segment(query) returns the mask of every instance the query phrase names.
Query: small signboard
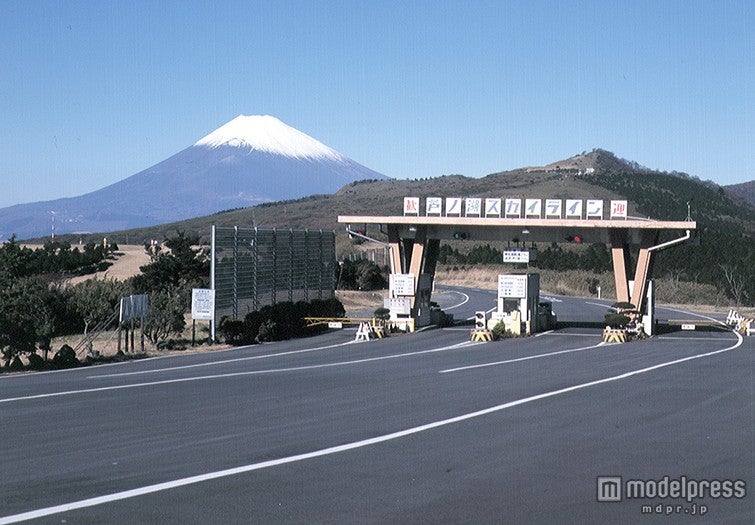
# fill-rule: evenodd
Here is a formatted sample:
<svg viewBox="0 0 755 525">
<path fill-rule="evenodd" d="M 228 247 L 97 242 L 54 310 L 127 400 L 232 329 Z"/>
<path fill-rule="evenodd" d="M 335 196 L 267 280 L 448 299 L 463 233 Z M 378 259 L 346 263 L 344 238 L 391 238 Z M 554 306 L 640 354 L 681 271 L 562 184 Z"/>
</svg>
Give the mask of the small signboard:
<svg viewBox="0 0 755 525">
<path fill-rule="evenodd" d="M 384 307 L 390 310 L 391 313 L 401 315 L 410 315 L 411 311 L 411 303 L 409 297 L 400 297 L 396 298 L 384 298 Z"/>
<path fill-rule="evenodd" d="M 530 263 L 530 254 L 529 250 L 504 250 L 503 253 L 503 263 Z"/>
<path fill-rule="evenodd" d="M 486 217 L 501 217 L 501 207 L 502 199 L 498 198 L 485 198 L 485 213 Z"/>
<path fill-rule="evenodd" d="M 390 274 L 389 285 L 391 296 L 397 297 L 398 296 L 414 296 L 415 282 L 415 276 L 412 274 Z"/>
<path fill-rule="evenodd" d="M 215 290 L 194 288 L 192 291 L 192 310 L 191 312 L 193 320 L 214 320 L 215 300 Z"/>
<path fill-rule="evenodd" d="M 431 215 L 441 215 L 442 211 L 442 198 L 438 197 L 428 197 L 426 200 L 426 215 L 430 216 Z"/>
<path fill-rule="evenodd" d="M 499 275 L 498 280 L 498 298 L 526 298 L 527 294 L 527 275 Z"/>
<path fill-rule="evenodd" d="M 342 329 L 343 327 L 343 323 L 339 321 L 329 321 L 328 324 L 328 328 L 335 329 Z"/>
<path fill-rule="evenodd" d="M 404 215 L 419 215 L 419 209 L 420 199 L 417 197 L 404 197 L 404 205 L 403 207 L 404 211 Z"/>
<path fill-rule="evenodd" d="M 456 215 L 461 216 L 462 210 L 462 198 L 446 198 L 446 211 L 445 209 L 446 216 L 452 215 Z"/>
<path fill-rule="evenodd" d="M 144 294 L 134 295 L 121 298 L 120 305 L 120 323 L 124 323 L 133 319 L 142 318 L 146 317 L 149 312 L 148 296 Z"/>
<path fill-rule="evenodd" d="M 627 214 L 628 208 L 626 200 L 612 200 L 610 203 L 611 207 L 611 211 L 610 215 L 612 219 L 616 218 L 620 218 L 627 219 Z"/>
</svg>

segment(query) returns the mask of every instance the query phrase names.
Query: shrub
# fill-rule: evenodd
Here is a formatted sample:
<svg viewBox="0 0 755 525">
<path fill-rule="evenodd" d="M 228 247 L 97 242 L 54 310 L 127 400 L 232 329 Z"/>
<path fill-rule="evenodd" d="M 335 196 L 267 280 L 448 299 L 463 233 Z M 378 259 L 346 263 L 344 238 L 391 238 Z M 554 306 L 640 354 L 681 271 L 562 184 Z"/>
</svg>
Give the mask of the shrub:
<svg viewBox="0 0 755 525">
<path fill-rule="evenodd" d="M 345 310 L 341 302 L 336 298 L 330 298 L 325 300 L 316 299 L 308 303 L 301 301 L 295 303 L 289 302 L 282 302 L 266 306 L 259 310 L 248 313 L 243 320 L 235 320 L 229 317 L 224 317 L 221 321 L 219 327 L 220 336 L 226 343 L 238 346 L 267 341 L 274 341 L 304 336 L 314 334 L 327 329 L 324 325 L 306 327 L 305 317 L 345 317 Z"/>
<path fill-rule="evenodd" d="M 390 317 L 390 310 L 384 307 L 378 307 L 374 312 L 374 314 L 375 318 L 383 320 L 388 320 Z"/>
<path fill-rule="evenodd" d="M 623 314 L 617 313 L 610 313 L 605 315 L 604 323 L 612 328 L 622 328 L 626 326 L 630 321 L 629 316 Z"/>
<path fill-rule="evenodd" d="M 46 363 L 43 357 L 38 354 L 36 352 L 28 354 L 29 366 L 30 369 L 38 371 L 44 369 Z"/>
<path fill-rule="evenodd" d="M 68 368 L 76 366 L 79 363 L 75 352 L 72 347 L 66 344 L 61 347 L 55 354 L 52 361 L 54 366 L 57 368 Z"/>
<path fill-rule="evenodd" d="M 504 322 L 500 321 L 495 325 L 491 331 L 493 335 L 494 339 L 498 340 L 501 339 L 505 339 L 515 337 L 511 332 L 507 330 Z"/>
</svg>

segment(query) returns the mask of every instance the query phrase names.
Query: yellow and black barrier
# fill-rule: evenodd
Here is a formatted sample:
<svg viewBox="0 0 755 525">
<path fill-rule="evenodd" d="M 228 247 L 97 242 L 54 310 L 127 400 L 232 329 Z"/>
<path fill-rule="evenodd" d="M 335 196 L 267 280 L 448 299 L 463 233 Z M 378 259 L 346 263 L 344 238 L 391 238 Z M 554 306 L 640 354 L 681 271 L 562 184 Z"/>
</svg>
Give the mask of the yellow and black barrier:
<svg viewBox="0 0 755 525">
<path fill-rule="evenodd" d="M 492 342 L 493 338 L 492 331 L 484 329 L 472 329 L 471 332 L 471 341 L 476 342 L 474 341 L 483 342 Z"/>
<path fill-rule="evenodd" d="M 608 343 L 626 343 L 628 336 L 628 332 L 624 329 L 613 329 L 607 326 L 603 333 L 603 342 Z"/>
</svg>

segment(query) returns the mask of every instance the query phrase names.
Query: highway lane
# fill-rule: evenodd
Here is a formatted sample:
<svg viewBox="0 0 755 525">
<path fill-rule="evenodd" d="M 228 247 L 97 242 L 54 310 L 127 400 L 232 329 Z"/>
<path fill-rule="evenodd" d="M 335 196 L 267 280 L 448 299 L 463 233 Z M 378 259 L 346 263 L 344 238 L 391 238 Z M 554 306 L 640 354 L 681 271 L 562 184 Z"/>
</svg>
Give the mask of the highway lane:
<svg viewBox="0 0 755 525">
<path fill-rule="evenodd" d="M 595 503 L 596 475 L 688 475 L 749 478 L 752 483 L 752 345 L 749 340 L 726 352 L 639 373 L 635 372 L 740 344 L 731 333 L 675 334 L 676 339 L 646 341 L 615 346 L 600 345 L 599 331 L 579 328 L 528 338 L 471 346 L 466 330 L 437 330 L 362 344 L 348 344 L 354 332 L 336 332 L 315 338 L 256 346 L 215 354 L 199 354 L 48 374 L 0 378 L 0 437 L 3 443 L 25 442 L 19 453 L 2 459 L 0 515 L 4 516 L 238 467 L 251 467 L 341 445 L 358 445 L 338 451 L 122 499 L 43 518 L 41 522 L 169 522 L 440 521 L 538 521 L 559 516 L 583 520 L 630 518 L 638 514 L 637 505 Z M 580 385 L 588 386 L 361 446 L 363 441 Z M 718 519 L 752 515 L 751 502 L 712 502 Z M 593 385 L 588 383 L 634 373 L 627 377 Z M 481 303 L 469 300 L 471 312 Z"/>
</svg>

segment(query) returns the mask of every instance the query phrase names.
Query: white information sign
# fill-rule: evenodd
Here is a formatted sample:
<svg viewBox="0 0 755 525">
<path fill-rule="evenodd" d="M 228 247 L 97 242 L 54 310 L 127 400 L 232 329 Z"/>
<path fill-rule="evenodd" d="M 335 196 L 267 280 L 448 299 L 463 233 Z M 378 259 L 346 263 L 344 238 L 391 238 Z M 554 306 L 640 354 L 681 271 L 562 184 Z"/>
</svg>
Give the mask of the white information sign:
<svg viewBox="0 0 755 525">
<path fill-rule="evenodd" d="M 566 199 L 566 217 L 569 218 L 575 217 L 580 218 L 582 217 L 582 213 L 583 201 L 580 199 Z"/>
<path fill-rule="evenodd" d="M 426 201 L 426 213 L 429 217 L 429 215 L 441 215 L 442 211 L 442 198 L 438 197 L 428 197 Z"/>
<path fill-rule="evenodd" d="M 482 208 L 482 199 L 478 198 L 466 198 L 465 208 L 466 216 L 480 216 Z"/>
<path fill-rule="evenodd" d="M 562 199 L 546 199 L 546 217 L 552 217 L 561 218 L 562 214 Z"/>
<path fill-rule="evenodd" d="M 191 314 L 193 320 L 214 320 L 215 300 L 215 290 L 195 288 L 192 291 L 192 309 Z"/>
<path fill-rule="evenodd" d="M 419 215 L 419 209 L 420 201 L 419 197 L 404 197 L 404 215 L 414 214 L 415 215 Z"/>
<path fill-rule="evenodd" d="M 507 217 L 512 216 L 517 217 L 521 217 L 522 205 L 522 199 L 507 198 L 505 201 L 505 216 Z"/>
<path fill-rule="evenodd" d="M 586 219 L 594 218 L 603 219 L 603 200 L 586 200 Z"/>
<path fill-rule="evenodd" d="M 628 208 L 626 200 L 612 200 L 610 204 L 611 206 L 611 218 L 627 218 L 627 208 Z"/>
<path fill-rule="evenodd" d="M 531 199 L 527 198 L 525 202 L 525 217 L 533 216 L 540 217 L 542 208 L 542 199 Z"/>
<path fill-rule="evenodd" d="M 502 200 L 499 198 L 485 198 L 485 213 L 486 217 L 501 217 L 501 206 Z"/>
<path fill-rule="evenodd" d="M 498 280 L 498 298 L 526 298 L 527 286 L 527 275 L 499 275 Z"/>
<path fill-rule="evenodd" d="M 384 307 L 390 310 L 390 312 L 394 314 L 405 315 L 409 315 L 411 312 L 411 303 L 409 298 L 405 297 L 400 297 L 398 298 L 388 298 L 384 299 Z"/>
<path fill-rule="evenodd" d="M 503 253 L 503 263 L 530 263 L 530 254 L 529 250 L 504 250 Z"/>
<path fill-rule="evenodd" d="M 412 274 L 390 274 L 389 282 L 390 292 L 393 297 L 405 296 L 414 296 L 415 280 L 415 276 Z"/>
<path fill-rule="evenodd" d="M 446 198 L 446 215 L 461 215 L 462 211 L 462 198 Z"/>
</svg>

